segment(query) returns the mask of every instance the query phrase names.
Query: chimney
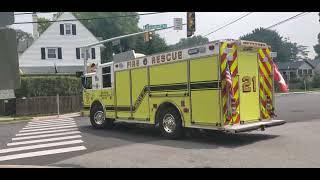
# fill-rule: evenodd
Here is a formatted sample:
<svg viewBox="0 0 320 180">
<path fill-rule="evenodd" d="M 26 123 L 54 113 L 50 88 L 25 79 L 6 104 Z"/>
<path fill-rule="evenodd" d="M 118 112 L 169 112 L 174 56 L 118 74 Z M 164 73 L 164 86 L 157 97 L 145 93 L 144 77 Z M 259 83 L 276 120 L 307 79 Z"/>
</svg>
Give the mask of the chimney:
<svg viewBox="0 0 320 180">
<path fill-rule="evenodd" d="M 39 36 L 38 27 L 38 23 L 33 23 L 33 35 L 35 41 Z M 32 17 L 33 22 L 37 22 L 38 21 L 38 17 L 36 13 L 37 12 L 33 12 Z"/>
</svg>

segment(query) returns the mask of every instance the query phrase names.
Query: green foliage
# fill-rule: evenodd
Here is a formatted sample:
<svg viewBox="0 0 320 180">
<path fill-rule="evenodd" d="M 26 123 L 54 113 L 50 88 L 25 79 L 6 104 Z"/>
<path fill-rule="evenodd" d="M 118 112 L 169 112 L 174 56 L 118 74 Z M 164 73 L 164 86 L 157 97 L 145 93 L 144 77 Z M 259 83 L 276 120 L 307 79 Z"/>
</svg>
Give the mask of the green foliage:
<svg viewBox="0 0 320 180">
<path fill-rule="evenodd" d="M 315 88 L 320 88 L 320 74 L 315 74 L 313 77 L 312 83 L 312 87 Z"/>
<path fill-rule="evenodd" d="M 72 76 L 22 76 L 21 79 L 21 87 L 15 91 L 17 98 L 26 97 L 48 96 L 54 96 L 58 94 L 62 96 L 77 95 L 81 94 L 81 82 L 80 78 Z"/>
<path fill-rule="evenodd" d="M 277 58 L 274 59 L 279 62 L 294 60 L 297 60 L 305 58 L 307 58 L 308 54 L 308 51 L 306 50 L 307 46 L 298 45 L 295 43 L 290 42 L 288 38 L 282 38 L 277 31 L 261 28 L 257 28 L 250 33 L 240 37 L 240 39 L 246 40 L 257 41 L 266 43 L 271 46 L 272 50 L 273 51 L 277 52 Z"/>
<path fill-rule="evenodd" d="M 104 39 L 108 39 L 114 37 L 142 31 L 138 26 L 139 18 L 136 12 L 74 12 L 73 14 L 78 18 L 92 18 L 103 17 L 126 16 L 131 16 L 129 17 L 110 18 L 91 20 L 86 20 L 80 21 L 97 37 L 101 37 Z M 156 53 L 168 50 L 168 47 L 164 39 L 157 35 L 154 36 L 151 42 L 145 43 L 144 40 L 143 35 L 136 36 L 127 38 L 121 40 L 121 50 L 122 52 L 134 49 L 137 52 L 147 54 Z M 101 53 L 102 58 L 102 62 L 107 62 L 112 60 L 112 54 L 114 53 L 116 54 L 120 52 L 119 46 L 112 46 L 112 42 L 108 43 L 105 43 L 104 46 L 107 47 L 103 49 Z"/>
<path fill-rule="evenodd" d="M 320 58 L 320 32 L 318 35 L 318 45 L 317 43 L 314 47 L 314 51 L 316 52 L 317 56 L 316 55 L 315 59 Z"/>
<path fill-rule="evenodd" d="M 301 79 L 297 78 L 290 78 L 289 83 L 297 83 L 301 82 Z"/>
<path fill-rule="evenodd" d="M 194 36 L 190 38 L 184 38 L 180 39 L 180 41 L 179 42 L 175 44 L 170 46 L 170 49 L 174 50 L 176 49 L 180 49 L 193 46 L 204 44 L 209 42 L 209 39 L 200 35 L 196 36 Z"/>
<path fill-rule="evenodd" d="M 32 34 L 29 33 L 21 30 L 19 29 L 15 29 L 16 33 L 16 38 L 17 44 L 18 46 L 20 42 L 26 42 L 30 45 L 31 45 L 34 39 L 33 38 Z"/>
<path fill-rule="evenodd" d="M 38 27 L 39 34 L 42 34 L 52 23 L 48 21 L 50 20 L 42 17 L 40 17 L 39 16 L 38 21 L 39 22 L 41 23 L 38 23 Z"/>
</svg>

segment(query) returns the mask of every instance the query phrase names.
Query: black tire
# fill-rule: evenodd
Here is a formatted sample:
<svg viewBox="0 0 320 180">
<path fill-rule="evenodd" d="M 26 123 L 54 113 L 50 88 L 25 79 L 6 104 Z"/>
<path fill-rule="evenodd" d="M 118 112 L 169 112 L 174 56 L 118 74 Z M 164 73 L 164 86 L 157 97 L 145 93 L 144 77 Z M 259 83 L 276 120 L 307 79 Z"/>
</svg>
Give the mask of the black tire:
<svg viewBox="0 0 320 180">
<path fill-rule="evenodd" d="M 160 109 L 158 114 L 157 116 L 161 133 L 165 138 L 172 139 L 178 139 L 182 137 L 183 135 L 182 119 L 180 114 L 178 110 L 175 107 L 171 106 L 167 106 Z M 175 124 L 175 128 L 171 128 L 172 131 L 171 132 L 165 127 L 164 122 L 165 117 L 169 117 L 169 119 L 173 117 L 174 120 L 173 121 Z"/>
<path fill-rule="evenodd" d="M 90 113 L 90 121 L 93 127 L 97 129 L 109 129 L 113 127 L 113 120 L 108 118 L 105 118 L 105 116 L 103 108 L 99 105 L 94 105 L 91 110 Z M 95 115 L 97 116 L 99 112 L 101 113 L 102 111 L 103 115 L 102 113 L 103 118 L 100 123 L 96 122 L 95 119 Z"/>
</svg>

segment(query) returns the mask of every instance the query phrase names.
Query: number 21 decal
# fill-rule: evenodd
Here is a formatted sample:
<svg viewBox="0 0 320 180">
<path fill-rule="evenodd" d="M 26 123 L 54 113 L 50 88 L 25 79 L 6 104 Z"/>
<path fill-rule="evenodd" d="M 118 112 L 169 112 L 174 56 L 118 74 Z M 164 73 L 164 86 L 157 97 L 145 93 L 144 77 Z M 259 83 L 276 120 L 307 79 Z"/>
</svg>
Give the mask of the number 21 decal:
<svg viewBox="0 0 320 180">
<path fill-rule="evenodd" d="M 255 92 L 256 92 L 256 76 L 253 76 L 252 78 L 249 76 L 244 76 L 242 79 L 242 88 L 243 92 L 251 92 L 251 83 L 252 83 L 253 90 L 252 91 Z"/>
</svg>

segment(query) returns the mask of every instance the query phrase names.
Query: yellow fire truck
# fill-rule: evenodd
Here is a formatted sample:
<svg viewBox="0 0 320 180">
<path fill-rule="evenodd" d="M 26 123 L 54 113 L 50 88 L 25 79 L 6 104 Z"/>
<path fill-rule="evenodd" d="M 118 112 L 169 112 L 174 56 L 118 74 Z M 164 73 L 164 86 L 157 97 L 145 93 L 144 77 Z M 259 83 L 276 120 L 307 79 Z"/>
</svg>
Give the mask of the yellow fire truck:
<svg viewBox="0 0 320 180">
<path fill-rule="evenodd" d="M 184 128 L 190 128 L 211 129 L 236 133 L 241 132 L 261 129 L 284 124 L 285 120 L 276 120 L 274 112 L 274 99 L 273 58 L 268 45 L 264 43 L 238 40 L 220 40 L 198 46 L 156 54 L 146 56 L 132 51 L 120 54 L 114 58 L 113 62 L 98 65 L 95 72 L 85 74 L 83 96 L 84 110 L 90 117 L 91 124 L 96 128 L 111 128 L 114 121 L 151 124 L 159 127 L 163 135 L 168 138 L 176 138 L 182 136 Z M 227 85 L 228 80 L 232 84 L 231 88 Z"/>
</svg>

